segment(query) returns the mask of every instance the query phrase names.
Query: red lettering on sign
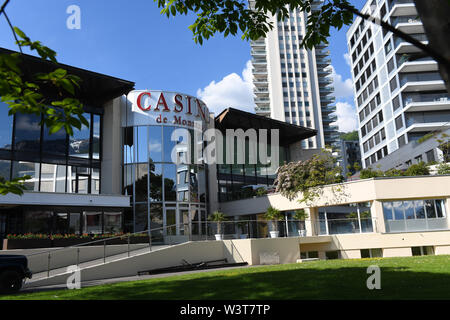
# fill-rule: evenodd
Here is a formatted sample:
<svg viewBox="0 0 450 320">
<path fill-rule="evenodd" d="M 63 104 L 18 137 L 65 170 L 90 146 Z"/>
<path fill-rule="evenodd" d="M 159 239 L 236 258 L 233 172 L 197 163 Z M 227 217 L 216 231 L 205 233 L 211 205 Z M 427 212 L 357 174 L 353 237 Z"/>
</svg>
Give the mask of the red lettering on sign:
<svg viewBox="0 0 450 320">
<path fill-rule="evenodd" d="M 170 109 L 168 107 L 163 93 L 161 93 L 156 106 L 154 110 L 156 111 L 160 111 L 159 108 L 160 105 L 164 106 L 163 111 L 168 112 L 170 112 Z"/>
<path fill-rule="evenodd" d="M 137 99 L 137 104 L 138 108 L 144 111 L 149 111 L 151 109 L 151 105 L 150 105 L 146 108 L 142 107 L 141 101 L 143 97 L 143 96 L 148 95 L 146 96 L 151 97 L 151 93 L 149 92 L 144 92 L 140 94 L 139 95 Z"/>
<path fill-rule="evenodd" d="M 182 96 L 178 94 L 176 96 L 175 94 L 174 101 L 175 99 L 175 104 L 174 111 L 178 113 L 178 112 L 182 112 L 183 110 L 183 106 L 182 101 L 180 101 L 182 98 Z"/>
</svg>

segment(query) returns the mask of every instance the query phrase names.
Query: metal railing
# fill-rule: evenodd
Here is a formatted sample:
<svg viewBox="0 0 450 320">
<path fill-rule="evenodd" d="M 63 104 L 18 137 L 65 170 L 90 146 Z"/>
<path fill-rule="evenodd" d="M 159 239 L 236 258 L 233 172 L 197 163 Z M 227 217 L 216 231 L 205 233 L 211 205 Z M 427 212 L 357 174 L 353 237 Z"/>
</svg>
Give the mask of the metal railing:
<svg viewBox="0 0 450 320">
<path fill-rule="evenodd" d="M 446 102 L 450 101 L 450 98 L 448 93 L 431 94 L 420 93 L 422 94 L 412 94 L 404 95 L 403 98 L 404 107 L 405 107 L 410 104 L 416 102 Z"/>
<path fill-rule="evenodd" d="M 192 221 L 188 223 L 173 224 L 139 232 L 131 233 L 100 239 L 65 247 L 45 250 L 28 254 L 29 267 L 38 278 L 44 278 L 59 274 L 66 273 L 67 267 L 75 265 L 81 268 L 107 263 L 183 243 L 191 241 L 202 241 L 222 239 L 271 238 L 270 231 L 278 231 L 278 237 L 317 236 L 348 233 L 355 233 L 376 232 L 376 224 L 373 219 L 331 219 L 306 220 L 302 221 L 286 219 L 281 221 L 253 220 L 237 220 L 217 222 L 211 221 Z M 216 235 L 220 235 L 219 239 Z"/>
</svg>

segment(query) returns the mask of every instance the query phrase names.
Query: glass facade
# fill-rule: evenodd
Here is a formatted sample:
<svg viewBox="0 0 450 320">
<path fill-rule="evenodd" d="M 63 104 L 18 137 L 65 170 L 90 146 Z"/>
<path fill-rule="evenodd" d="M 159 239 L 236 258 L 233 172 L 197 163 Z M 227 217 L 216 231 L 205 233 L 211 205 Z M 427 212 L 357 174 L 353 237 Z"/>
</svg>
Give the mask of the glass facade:
<svg viewBox="0 0 450 320">
<path fill-rule="evenodd" d="M 445 200 L 441 199 L 427 199 L 425 200 L 415 200 L 401 201 L 383 202 L 383 209 L 385 225 L 387 233 L 416 231 L 439 230 L 447 229 L 447 219 L 445 209 Z"/>
<path fill-rule="evenodd" d="M 174 235 L 200 235 L 204 233 L 200 226 L 206 219 L 207 187 L 207 167 L 200 161 L 194 161 L 194 152 L 187 146 L 180 143 L 182 139 L 172 139 L 172 135 L 179 127 L 167 126 L 148 125 L 148 126 L 123 127 L 124 133 L 124 180 L 124 194 L 131 196 L 133 211 L 129 213 L 126 224 L 130 231 L 138 232 L 150 229 L 159 229 L 154 232 L 162 236 L 169 234 Z M 190 133 L 190 147 L 195 143 L 193 129 L 182 129 Z M 150 226 L 147 224 L 150 216 Z"/>
<path fill-rule="evenodd" d="M 6 218 L 5 230 L 10 234 L 24 234 L 28 233 L 37 234 L 101 234 L 103 233 L 110 234 L 122 231 L 123 225 L 123 217 L 122 210 L 96 208 L 84 209 L 85 208 L 63 207 L 58 208 L 52 207 L 20 207 L 13 210 L 7 210 L 2 213 Z"/>
<path fill-rule="evenodd" d="M 247 140 L 245 146 L 244 164 L 217 164 L 217 176 L 219 192 L 219 201 L 223 202 L 249 198 L 256 196 L 262 196 L 274 190 L 273 185 L 276 177 L 276 173 L 272 171 L 270 165 L 261 164 L 258 160 L 258 164 L 250 164 L 249 157 L 249 144 Z M 279 160 L 276 167 L 289 161 L 288 152 L 288 147 L 279 146 Z M 226 163 L 225 154 L 226 156 L 226 146 L 224 141 L 224 162 Z M 267 147 L 269 158 L 271 148 L 270 143 Z M 256 151 L 259 155 L 259 147 Z M 239 163 L 235 157 L 235 163 Z M 237 145 L 235 143 L 235 151 Z"/>
<path fill-rule="evenodd" d="M 63 129 L 53 134 L 49 134 L 49 130 L 46 125 L 41 125 L 41 117 L 33 114 L 24 114 L 18 113 L 12 116 L 8 115 L 8 105 L 0 102 L 0 175 L 4 180 L 8 180 L 28 175 L 32 177 L 24 183 L 29 191 L 46 192 L 100 194 L 101 142 L 101 124 L 102 118 L 101 111 L 87 112 L 83 115 L 90 124 L 89 128 L 84 126 L 79 130 L 75 128 L 73 136 L 69 136 Z"/>
<path fill-rule="evenodd" d="M 370 210 L 371 206 L 371 203 L 367 203 L 354 203 L 345 205 L 325 207 L 319 208 L 319 218 L 315 224 L 315 228 L 319 235 L 343 234 L 350 233 L 361 233 L 374 232 L 374 229 Z"/>
</svg>

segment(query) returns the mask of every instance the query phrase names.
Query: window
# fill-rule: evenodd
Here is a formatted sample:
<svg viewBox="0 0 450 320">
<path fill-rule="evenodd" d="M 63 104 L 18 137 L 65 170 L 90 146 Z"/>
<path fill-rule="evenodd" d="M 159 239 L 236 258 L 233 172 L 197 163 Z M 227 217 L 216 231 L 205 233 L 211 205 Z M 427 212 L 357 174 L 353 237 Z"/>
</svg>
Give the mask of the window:
<svg viewBox="0 0 450 320">
<path fill-rule="evenodd" d="M 397 87 L 397 82 L 396 77 L 397 76 L 393 77 L 394 78 L 390 80 L 390 89 L 392 93 Z"/>
<path fill-rule="evenodd" d="M 404 126 L 403 121 L 402 115 L 398 116 L 395 120 L 396 131 L 397 130 L 398 130 L 402 128 Z"/>
<path fill-rule="evenodd" d="M 8 115 L 9 110 L 10 110 L 6 104 L 2 102 L 0 102 L 0 149 L 4 149 L 11 150 L 12 138 L 13 127 L 13 123 L 14 117 Z"/>
<path fill-rule="evenodd" d="M 405 135 L 403 135 L 399 137 L 398 140 L 398 146 L 399 148 L 405 145 L 406 143 L 405 139 Z"/>
<path fill-rule="evenodd" d="M 393 97 L 392 103 L 393 109 L 394 111 L 398 109 L 400 106 L 400 102 L 398 94 L 394 99 Z"/>
<path fill-rule="evenodd" d="M 431 255 L 434 255 L 434 247 L 432 246 L 422 246 L 418 247 L 411 247 L 411 251 L 413 256 Z"/>
<path fill-rule="evenodd" d="M 392 48 L 391 40 L 390 39 L 386 42 L 385 47 L 385 52 L 386 56 L 391 52 Z"/>
<path fill-rule="evenodd" d="M 38 153 L 40 150 L 41 124 L 40 126 L 41 117 L 33 114 L 27 114 L 17 113 L 15 116 L 15 133 L 14 148 L 16 151 L 29 153 L 28 152 Z M 74 136 L 76 131 L 74 130 Z"/>
<path fill-rule="evenodd" d="M 380 10 L 380 18 L 383 19 L 387 12 L 386 8 L 386 4 L 383 4 L 383 5 Z"/>
<path fill-rule="evenodd" d="M 434 162 L 435 160 L 434 150 L 429 150 L 431 151 L 427 151 L 426 154 L 427 162 Z"/>
<path fill-rule="evenodd" d="M 394 70 L 395 66 L 394 62 L 394 58 L 391 58 L 388 62 L 387 64 L 388 74 L 390 73 Z"/>
<path fill-rule="evenodd" d="M 340 256 L 340 252 L 338 251 L 327 251 L 325 252 L 326 258 L 327 260 L 338 259 L 339 259 Z"/>
<path fill-rule="evenodd" d="M 428 200 L 409 200 L 405 201 L 383 202 L 383 208 L 386 232 L 424 231 L 429 230 L 441 230 L 447 228 L 447 223 L 445 209 L 443 208 L 444 200 L 440 199 L 430 199 Z"/>
<path fill-rule="evenodd" d="M 382 250 L 381 248 L 377 248 L 375 249 L 362 249 L 360 250 L 361 254 L 361 258 L 371 258 L 382 257 Z"/>
</svg>

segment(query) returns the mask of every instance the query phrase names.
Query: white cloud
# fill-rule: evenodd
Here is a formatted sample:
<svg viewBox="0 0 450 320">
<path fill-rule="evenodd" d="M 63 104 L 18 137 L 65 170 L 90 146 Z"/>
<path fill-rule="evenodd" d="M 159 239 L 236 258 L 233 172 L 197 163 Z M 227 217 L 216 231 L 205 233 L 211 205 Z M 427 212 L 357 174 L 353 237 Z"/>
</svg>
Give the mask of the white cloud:
<svg viewBox="0 0 450 320">
<path fill-rule="evenodd" d="M 336 102 L 336 110 L 335 114 L 337 115 L 337 119 L 336 123 L 338 126 L 340 132 L 350 132 L 358 129 L 358 125 L 357 116 L 355 108 L 350 104 L 346 102 Z"/>
<path fill-rule="evenodd" d="M 332 74 L 334 82 L 334 90 L 335 90 L 334 94 L 336 98 L 336 99 L 345 98 L 343 99 L 348 98 L 353 96 L 353 86 L 352 81 L 351 79 L 347 79 L 343 80 L 343 77 L 339 74 L 337 74 L 333 66 L 331 66 L 333 72 Z"/>
<path fill-rule="evenodd" d="M 197 95 L 201 100 L 205 102 L 211 112 L 218 114 L 225 109 L 230 107 L 254 113 L 253 83 L 252 82 L 252 66 L 251 61 L 248 61 L 242 73 L 242 77 L 235 73 L 231 73 L 218 82 L 213 81 L 203 89 L 197 89 Z"/>
<path fill-rule="evenodd" d="M 344 59 L 348 66 L 351 66 L 350 56 L 349 53 L 346 53 L 343 55 Z"/>
</svg>

